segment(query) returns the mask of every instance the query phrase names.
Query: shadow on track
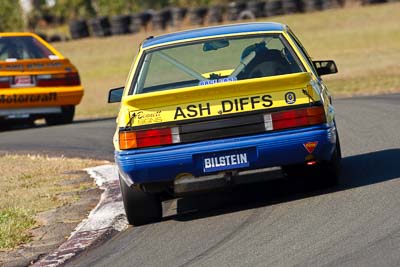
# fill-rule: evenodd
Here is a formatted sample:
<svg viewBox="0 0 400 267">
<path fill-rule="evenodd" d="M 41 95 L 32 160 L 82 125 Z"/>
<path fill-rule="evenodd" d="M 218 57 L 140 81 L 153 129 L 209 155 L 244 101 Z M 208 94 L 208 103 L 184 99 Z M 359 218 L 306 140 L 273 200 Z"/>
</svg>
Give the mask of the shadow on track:
<svg viewBox="0 0 400 267">
<path fill-rule="evenodd" d="M 365 186 L 400 178 L 400 168 L 398 160 L 400 157 L 400 149 L 390 149 L 347 157 L 342 159 L 342 174 L 340 178 L 340 186 L 323 189 L 302 179 L 284 179 L 242 186 L 221 192 L 217 192 L 182 198 L 177 200 L 177 215 L 165 216 L 163 220 L 168 220 L 187 221 L 250 209 L 302 199 L 323 194 L 328 194 L 353 188 Z"/>
<path fill-rule="evenodd" d="M 14 121 L 0 121 L 0 133 L 3 132 L 11 131 L 24 130 L 42 128 L 55 127 L 60 126 L 64 126 L 62 125 L 57 125 L 51 126 L 47 125 L 43 122 L 36 123 L 28 120 L 16 120 Z M 115 120 L 115 117 L 106 117 L 102 118 L 86 119 L 82 119 L 74 120 L 72 123 L 68 124 L 63 124 L 66 125 L 70 125 L 81 124 L 97 122 L 112 120 Z"/>
</svg>

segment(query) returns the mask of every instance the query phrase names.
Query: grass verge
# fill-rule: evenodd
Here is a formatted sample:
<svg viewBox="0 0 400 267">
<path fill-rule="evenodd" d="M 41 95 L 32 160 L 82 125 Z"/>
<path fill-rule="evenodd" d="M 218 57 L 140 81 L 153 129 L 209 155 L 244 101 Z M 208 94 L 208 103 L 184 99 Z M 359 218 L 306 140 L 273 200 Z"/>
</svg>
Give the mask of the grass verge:
<svg viewBox="0 0 400 267">
<path fill-rule="evenodd" d="M 75 181 L 85 174 L 79 171 L 88 167 L 103 164 L 105 163 L 101 161 L 76 159 L 58 158 L 51 158 L 43 156 L 15 155 L 6 155 L 0 157 L 0 167 L 1 171 L 0 182 L 0 187 L 3 191 L 0 195 L 0 250 L 12 249 L 23 243 L 29 242 L 31 237 L 28 231 L 39 224 L 35 219 L 36 214 L 62 206 L 76 201 L 78 197 L 77 192 L 95 187 L 94 183 L 89 182 L 80 183 Z"/>
<path fill-rule="evenodd" d="M 397 64 L 400 60 L 400 35 L 398 14 L 400 14 L 400 3 L 389 3 L 362 7 L 357 6 L 341 9 L 334 9 L 321 12 L 274 17 L 270 17 L 262 20 L 282 22 L 289 25 L 302 42 L 312 57 L 316 59 L 334 59 L 339 67 L 339 74 L 326 77 L 327 84 L 335 96 L 345 96 L 357 94 L 376 94 L 396 91 L 400 91 L 400 69 Z M 157 35 L 163 32 L 142 32 L 137 34 L 104 38 L 88 38 L 82 40 L 53 44 L 77 66 L 80 72 L 83 84 L 86 90 L 82 103 L 77 108 L 77 117 L 92 117 L 113 116 L 117 115 L 118 105 L 105 104 L 109 88 L 123 86 L 129 71 L 130 65 L 138 49 L 140 42 L 150 35 Z M 170 29 L 173 31 L 181 29 Z"/>
</svg>

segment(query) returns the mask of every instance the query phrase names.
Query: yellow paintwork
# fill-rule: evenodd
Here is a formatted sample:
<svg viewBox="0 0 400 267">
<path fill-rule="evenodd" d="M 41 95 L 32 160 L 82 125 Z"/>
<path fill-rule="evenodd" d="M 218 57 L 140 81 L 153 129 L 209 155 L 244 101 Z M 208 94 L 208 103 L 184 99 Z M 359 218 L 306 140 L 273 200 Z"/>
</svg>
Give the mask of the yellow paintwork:
<svg viewBox="0 0 400 267">
<path fill-rule="evenodd" d="M 126 123 L 134 112 L 137 118 L 131 121 L 132 126 L 138 126 L 163 122 L 170 122 L 193 118 L 199 118 L 264 109 L 281 107 L 288 105 L 285 100 L 285 93 L 290 92 L 295 93 L 297 97 L 296 104 L 302 104 L 309 103 L 309 98 L 301 91 L 306 88 L 310 80 L 310 74 L 306 73 L 296 73 L 287 75 L 268 77 L 209 85 L 199 86 L 189 88 L 172 90 L 128 96 L 123 99 L 121 111 L 124 123 Z M 179 116 L 179 114 L 195 113 L 188 111 L 189 104 L 193 110 L 197 109 L 200 113 L 199 107 L 205 109 L 202 115 L 192 116 Z M 262 96 L 266 96 L 265 99 L 271 101 L 272 104 L 267 103 L 263 106 Z M 244 99 L 247 104 L 240 106 L 240 98 Z M 251 104 L 251 97 L 259 102 Z M 232 111 L 227 111 L 232 107 Z"/>
<path fill-rule="evenodd" d="M 285 93 L 290 92 L 295 93 L 297 98 L 295 105 L 309 103 L 311 99 L 302 92 L 303 88 L 310 94 L 315 101 L 321 101 L 325 107 L 328 122 L 332 121 L 333 117 L 332 113 L 328 112 L 330 107 L 329 94 L 326 89 L 321 87 L 316 73 L 314 69 L 306 60 L 287 32 L 288 29 L 283 31 L 254 32 L 224 35 L 227 37 L 251 35 L 264 33 L 268 34 L 279 33 L 285 37 L 299 58 L 306 69 L 306 73 L 299 73 L 230 82 L 157 92 L 134 95 L 128 95 L 129 87 L 133 80 L 135 71 L 144 50 L 140 48 L 135 61 L 133 64 L 128 77 L 122 99 L 120 111 L 117 120 L 117 128 L 113 140 L 115 149 L 119 151 L 118 133 L 120 127 L 126 127 L 129 121 L 131 126 L 151 125 L 156 123 L 171 122 L 188 119 L 199 118 L 224 114 L 244 112 L 255 110 L 266 110 L 272 108 L 291 106 L 285 100 Z M 233 101 L 239 98 L 249 98 L 263 95 L 269 95 L 274 103 L 270 106 L 266 107 L 257 102 L 255 106 L 247 105 L 241 110 L 235 110 L 228 112 L 223 112 L 222 101 Z M 197 107 L 197 116 L 185 118 L 180 111 L 187 115 L 188 113 L 188 104 Z M 176 44 L 184 42 L 192 42 L 198 40 L 204 40 L 208 38 L 200 37 L 182 41 L 172 42 L 169 44 Z M 199 111 L 200 104 L 203 109 L 208 104 L 210 108 L 205 110 L 201 115 Z M 149 46 L 145 50 L 164 46 L 167 44 Z M 233 70 L 220 70 L 225 74 Z M 130 120 L 132 114 L 135 114 L 135 118 Z M 207 77 L 211 72 L 202 75 Z M 215 38 L 214 36 L 210 36 L 209 38 Z M 191 115 L 195 115 L 192 111 Z"/>
<path fill-rule="evenodd" d="M 30 97 L 45 97 L 50 94 L 57 94 L 51 101 L 32 101 L 20 102 L 16 101 L 10 102 L 4 101 L 0 101 L 0 109 L 26 108 L 75 105 L 79 104 L 83 96 L 84 90 L 81 85 L 75 85 L 73 86 L 63 86 L 41 87 L 36 86 L 30 87 L 4 88 L 0 88 L 0 98 L 6 99 L 10 97 L 16 98 L 21 97 L 29 98 Z M 45 59 L 39 59 L 19 60 L 11 62 L 4 61 L 0 61 L 0 76 L 24 76 L 33 75 L 56 74 L 64 74 L 78 71 L 74 65 L 52 46 L 37 35 L 32 33 L 24 33 L 17 32 L 13 33 L 0 33 L 0 37 L 7 37 L 30 36 L 35 38 L 55 55 L 59 58 L 53 60 Z"/>
</svg>

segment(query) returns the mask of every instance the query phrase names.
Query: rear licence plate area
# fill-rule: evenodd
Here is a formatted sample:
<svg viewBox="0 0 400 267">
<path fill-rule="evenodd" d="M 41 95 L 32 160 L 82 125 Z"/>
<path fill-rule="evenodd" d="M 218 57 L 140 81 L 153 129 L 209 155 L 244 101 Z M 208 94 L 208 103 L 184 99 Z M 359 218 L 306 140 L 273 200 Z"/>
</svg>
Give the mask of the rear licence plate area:
<svg viewBox="0 0 400 267">
<path fill-rule="evenodd" d="M 252 161 L 256 160 L 257 155 L 256 154 L 256 148 L 246 148 L 244 149 L 239 149 L 235 150 L 223 151 L 213 153 L 201 154 L 198 160 L 201 160 L 204 173 L 208 173 L 212 172 L 229 170 L 238 169 L 249 167 Z"/>
<path fill-rule="evenodd" d="M 25 75 L 21 76 L 16 76 L 12 77 L 11 83 L 11 87 L 28 87 L 35 86 L 35 81 L 33 76 L 28 75 Z"/>
</svg>

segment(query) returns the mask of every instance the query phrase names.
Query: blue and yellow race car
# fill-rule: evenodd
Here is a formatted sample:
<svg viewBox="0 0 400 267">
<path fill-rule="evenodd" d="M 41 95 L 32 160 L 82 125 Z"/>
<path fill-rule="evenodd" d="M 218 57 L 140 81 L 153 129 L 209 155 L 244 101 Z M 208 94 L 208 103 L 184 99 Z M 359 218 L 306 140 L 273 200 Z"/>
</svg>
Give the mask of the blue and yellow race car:
<svg viewBox="0 0 400 267">
<path fill-rule="evenodd" d="M 175 196 L 238 184 L 280 177 L 287 175 L 305 172 L 327 184 L 337 184 L 341 157 L 340 146 L 331 97 L 320 76 L 338 72 L 333 60 L 312 61 L 303 46 L 288 26 L 276 23 L 248 23 L 197 29 L 148 38 L 142 44 L 132 67 L 125 87 L 111 89 L 108 102 L 121 102 L 114 139 L 115 159 L 118 166 L 123 200 L 129 224 L 138 225 L 157 221 L 162 218 L 162 195 Z"/>
</svg>

